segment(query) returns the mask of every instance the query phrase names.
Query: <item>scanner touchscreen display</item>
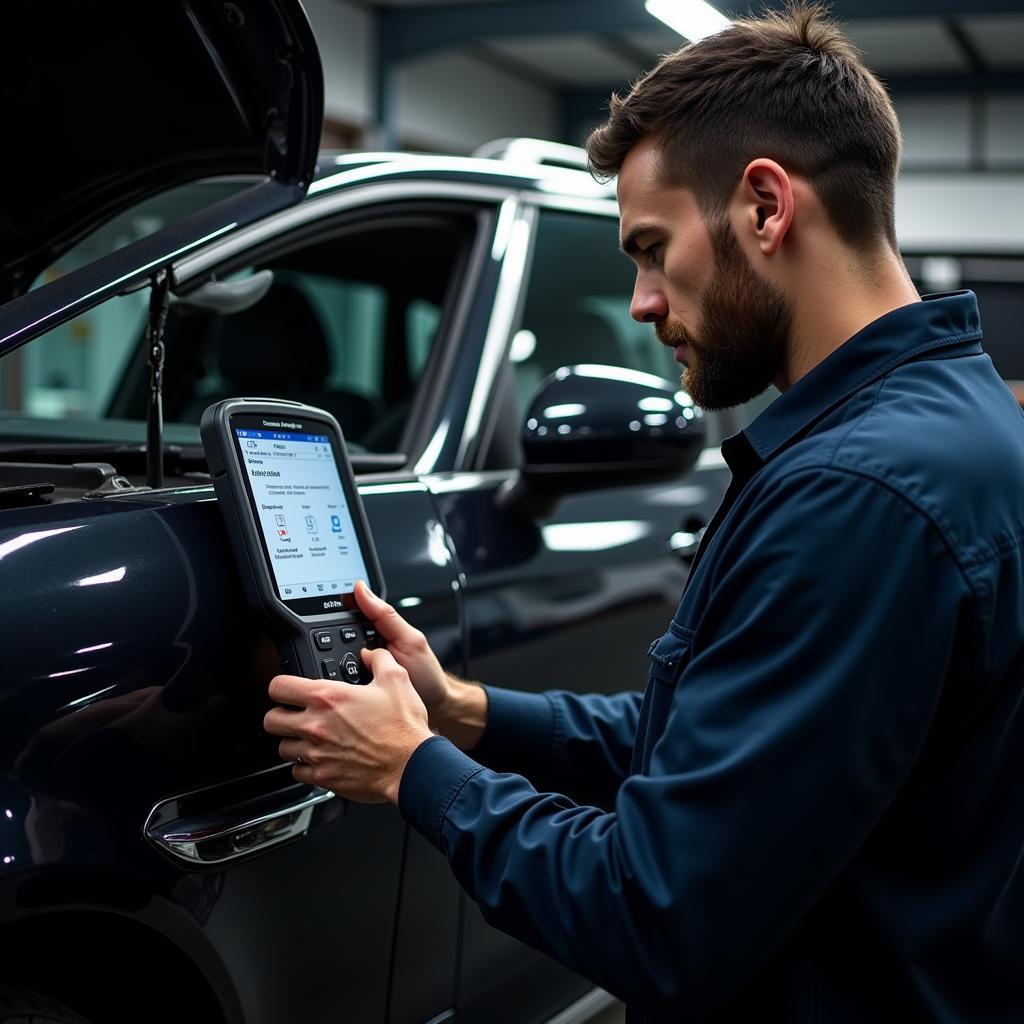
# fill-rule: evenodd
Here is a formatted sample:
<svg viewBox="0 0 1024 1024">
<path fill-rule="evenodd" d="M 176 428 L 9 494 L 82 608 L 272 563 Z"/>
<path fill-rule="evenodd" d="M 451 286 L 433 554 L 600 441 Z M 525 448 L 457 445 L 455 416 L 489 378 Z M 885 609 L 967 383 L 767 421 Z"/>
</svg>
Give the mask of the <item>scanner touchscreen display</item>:
<svg viewBox="0 0 1024 1024">
<path fill-rule="evenodd" d="M 333 450 L 332 439 L 318 423 L 304 423 L 301 430 L 268 429 L 262 423 L 257 427 L 239 425 L 239 417 L 232 420 L 232 429 L 247 479 L 248 487 L 279 597 L 301 613 L 314 609 L 325 611 L 335 607 L 332 597 L 340 602 L 336 607 L 352 607 L 351 597 L 356 579 L 368 579 L 367 569 Z"/>
</svg>

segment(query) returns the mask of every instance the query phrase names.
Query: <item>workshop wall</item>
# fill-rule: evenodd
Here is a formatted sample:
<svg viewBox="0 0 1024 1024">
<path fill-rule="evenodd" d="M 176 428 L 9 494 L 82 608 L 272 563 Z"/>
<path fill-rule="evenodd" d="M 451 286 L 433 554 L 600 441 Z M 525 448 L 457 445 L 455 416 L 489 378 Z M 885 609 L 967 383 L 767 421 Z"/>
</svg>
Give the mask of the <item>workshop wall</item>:
<svg viewBox="0 0 1024 1024">
<path fill-rule="evenodd" d="M 396 82 L 397 143 L 402 147 L 467 154 L 485 141 L 502 136 L 556 137 L 559 125 L 556 98 L 551 92 L 466 54 L 446 53 L 410 63 L 399 71 Z M 317 37 L 324 65 L 326 118 L 364 128 L 363 144 L 377 145 L 372 128 L 376 110 L 376 21 L 373 12 L 335 0 L 305 0 L 304 4 Z"/>
<path fill-rule="evenodd" d="M 444 54 L 413 62 L 399 71 L 397 78 L 397 121 L 400 139 L 419 147 L 467 154 L 485 141 L 504 136 L 556 137 L 558 124 L 555 99 L 549 91 L 486 64 L 469 55 Z"/>
<path fill-rule="evenodd" d="M 365 128 L 373 123 L 375 107 L 374 56 L 376 45 L 376 20 L 370 12 L 335 0 L 304 0 L 304 5 L 316 35 L 322 58 L 325 84 L 325 117 Z"/>
</svg>

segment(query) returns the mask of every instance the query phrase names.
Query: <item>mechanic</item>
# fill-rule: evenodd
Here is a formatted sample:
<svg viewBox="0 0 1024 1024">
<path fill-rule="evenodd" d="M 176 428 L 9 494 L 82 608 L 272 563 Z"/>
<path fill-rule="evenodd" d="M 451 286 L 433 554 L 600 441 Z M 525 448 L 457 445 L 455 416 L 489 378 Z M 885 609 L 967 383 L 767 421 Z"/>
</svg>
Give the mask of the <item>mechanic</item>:
<svg viewBox="0 0 1024 1024">
<path fill-rule="evenodd" d="M 376 681 L 363 688 L 279 675 L 269 689 L 278 707 L 265 718 L 296 778 L 360 801 L 388 800 L 448 858 L 457 878 L 491 923 L 561 961 L 628 1002 L 634 1020 L 1020 1022 L 1024 1013 L 1024 416 L 981 348 L 979 310 L 970 291 L 919 299 L 898 253 L 893 219 L 900 132 L 888 95 L 820 8 L 797 6 L 745 21 L 670 55 L 611 105 L 609 119 L 587 142 L 593 169 L 618 178 L 622 247 L 637 265 L 632 310 L 685 365 L 684 387 L 706 409 L 740 405 L 775 383 L 783 394 L 749 426 L 722 445 L 734 480 L 704 538 L 670 629 L 652 647 L 647 691 L 607 697 L 515 692 L 463 682 L 444 672 L 421 634 L 363 587 L 356 599 L 390 647 L 363 653 Z M 579 805 L 564 794 L 582 789 L 607 791 L 607 809 Z"/>
</svg>

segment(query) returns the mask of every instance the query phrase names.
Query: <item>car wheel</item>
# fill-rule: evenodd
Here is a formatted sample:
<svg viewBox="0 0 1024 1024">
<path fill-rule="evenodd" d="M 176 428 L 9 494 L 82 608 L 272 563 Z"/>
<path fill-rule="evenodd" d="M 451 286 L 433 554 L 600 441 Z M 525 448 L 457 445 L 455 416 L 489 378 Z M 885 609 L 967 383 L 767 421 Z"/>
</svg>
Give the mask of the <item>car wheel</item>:
<svg viewBox="0 0 1024 1024">
<path fill-rule="evenodd" d="M 0 985 L 0 1024 L 88 1024 L 85 1018 L 61 1003 L 36 991 L 20 987 Z"/>
</svg>

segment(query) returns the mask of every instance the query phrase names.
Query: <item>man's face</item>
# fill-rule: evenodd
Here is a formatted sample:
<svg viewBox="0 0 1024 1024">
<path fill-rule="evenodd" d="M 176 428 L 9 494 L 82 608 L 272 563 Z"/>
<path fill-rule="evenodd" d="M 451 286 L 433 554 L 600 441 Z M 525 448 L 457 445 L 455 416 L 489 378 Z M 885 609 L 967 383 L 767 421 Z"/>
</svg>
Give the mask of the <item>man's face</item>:
<svg viewBox="0 0 1024 1024">
<path fill-rule="evenodd" d="M 692 192 L 661 181 L 657 148 L 647 139 L 630 150 L 618 176 L 618 191 L 623 249 L 636 265 L 638 273 L 630 312 L 637 321 L 654 323 L 658 340 L 674 349 L 675 358 L 686 366 L 681 383 L 699 406 L 714 410 L 742 404 L 764 391 L 783 372 L 792 318 L 784 295 L 754 270 L 739 244 L 726 214 L 710 226 L 704 222 Z"/>
</svg>

